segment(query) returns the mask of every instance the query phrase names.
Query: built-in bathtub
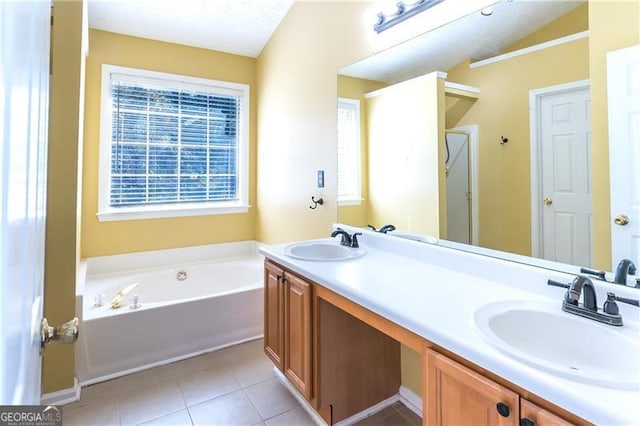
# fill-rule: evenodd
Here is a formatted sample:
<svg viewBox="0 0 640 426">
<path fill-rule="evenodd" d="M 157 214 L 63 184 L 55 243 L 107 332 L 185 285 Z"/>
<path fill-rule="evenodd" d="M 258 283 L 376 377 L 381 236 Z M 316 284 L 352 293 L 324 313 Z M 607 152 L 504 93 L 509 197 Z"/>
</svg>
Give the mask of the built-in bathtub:
<svg viewBox="0 0 640 426">
<path fill-rule="evenodd" d="M 79 337 L 76 347 L 76 374 L 81 385 L 86 385 L 261 337 L 263 332 L 263 257 L 258 255 L 254 241 L 208 246 L 92 258 L 82 262 L 77 295 L 77 314 L 81 321 Z M 109 302 L 120 290 L 134 283 L 140 284 L 126 297 L 120 309 L 112 309 Z M 94 306 L 99 295 L 103 295 L 104 305 Z M 134 295 L 138 297 L 139 307 L 131 308 Z"/>
</svg>

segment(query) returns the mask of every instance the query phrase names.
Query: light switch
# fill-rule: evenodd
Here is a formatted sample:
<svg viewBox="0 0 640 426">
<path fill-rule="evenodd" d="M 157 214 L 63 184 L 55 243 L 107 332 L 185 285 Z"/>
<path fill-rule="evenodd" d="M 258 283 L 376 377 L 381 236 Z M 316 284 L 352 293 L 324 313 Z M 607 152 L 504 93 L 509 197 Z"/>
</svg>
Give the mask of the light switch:
<svg viewBox="0 0 640 426">
<path fill-rule="evenodd" d="M 324 170 L 318 170 L 317 173 L 317 188 L 324 188 Z"/>
</svg>

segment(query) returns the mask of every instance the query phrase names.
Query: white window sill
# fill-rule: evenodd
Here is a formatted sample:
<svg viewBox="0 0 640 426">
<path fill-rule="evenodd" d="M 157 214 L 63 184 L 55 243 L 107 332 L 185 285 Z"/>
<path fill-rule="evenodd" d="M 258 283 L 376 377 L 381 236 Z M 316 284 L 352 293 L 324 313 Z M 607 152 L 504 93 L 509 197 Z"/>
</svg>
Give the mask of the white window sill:
<svg viewBox="0 0 640 426">
<path fill-rule="evenodd" d="M 337 205 L 340 206 L 350 206 L 361 205 L 364 200 L 360 198 L 344 198 L 342 199 L 338 199 L 337 201 Z"/>
<path fill-rule="evenodd" d="M 170 218 L 205 215 L 236 214 L 247 213 L 249 209 L 250 205 L 233 205 L 235 206 L 214 207 L 210 206 L 202 207 L 188 207 L 184 206 L 168 207 L 164 207 L 161 209 L 152 210 L 148 209 L 113 209 L 108 211 L 96 213 L 100 222 L 128 220 L 136 220 L 162 218 Z"/>
</svg>

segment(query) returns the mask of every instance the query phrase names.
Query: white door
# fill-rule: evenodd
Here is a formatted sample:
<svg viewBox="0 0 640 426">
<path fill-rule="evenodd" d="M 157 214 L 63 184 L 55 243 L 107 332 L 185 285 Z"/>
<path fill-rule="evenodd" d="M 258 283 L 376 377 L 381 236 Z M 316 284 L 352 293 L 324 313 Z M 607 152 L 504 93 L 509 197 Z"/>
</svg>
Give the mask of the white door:
<svg viewBox="0 0 640 426">
<path fill-rule="evenodd" d="M 640 266 L 640 44 L 629 48 L 607 53 L 608 96 L 609 146 L 610 168 L 610 187 L 612 226 L 612 268 L 622 259 L 628 258 Z"/>
<path fill-rule="evenodd" d="M 470 222 L 470 206 L 469 197 L 470 193 L 469 182 L 469 135 L 464 133 L 445 132 L 445 141 L 447 148 L 446 174 L 447 208 L 447 239 L 461 243 L 470 244 L 471 223 Z"/>
<path fill-rule="evenodd" d="M 541 203 L 542 219 L 542 258 L 550 260 L 584 266 L 592 266 L 592 227 L 593 209 L 590 173 L 591 131 L 589 87 L 572 90 L 563 90 L 559 92 L 552 92 L 541 97 L 539 122 L 541 197 L 537 202 Z"/>
<path fill-rule="evenodd" d="M 0 404 L 39 404 L 41 395 L 40 380 L 41 363 L 40 354 L 40 323 L 42 315 L 44 252 L 46 164 L 49 70 L 50 3 L 45 1 L 0 1 L 0 133 L 2 140 L 0 151 L 0 392 Z"/>
</svg>

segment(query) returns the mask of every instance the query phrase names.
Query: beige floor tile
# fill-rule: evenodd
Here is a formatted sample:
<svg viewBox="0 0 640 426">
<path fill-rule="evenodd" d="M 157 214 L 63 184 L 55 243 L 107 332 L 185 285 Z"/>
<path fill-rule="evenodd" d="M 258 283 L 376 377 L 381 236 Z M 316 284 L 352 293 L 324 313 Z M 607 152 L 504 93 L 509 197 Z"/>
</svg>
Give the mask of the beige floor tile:
<svg viewBox="0 0 640 426">
<path fill-rule="evenodd" d="M 190 415 L 187 409 L 185 409 L 174 413 L 151 420 L 147 422 L 143 423 L 143 425 L 156 425 L 179 426 L 191 426 L 192 424 Z"/>
<path fill-rule="evenodd" d="M 412 423 L 408 419 L 398 412 L 397 411 L 392 414 L 385 417 L 378 418 L 372 419 L 371 426 L 412 426 Z"/>
<path fill-rule="evenodd" d="M 80 406 L 76 406 L 72 408 L 68 405 L 63 407 L 63 424 L 71 426 L 79 425 L 80 426 L 90 426 L 97 425 L 101 426 L 120 425 L 120 419 L 117 401 L 115 400 L 108 401 L 96 401 Z"/>
<path fill-rule="evenodd" d="M 117 386 L 110 385 L 109 381 L 100 383 L 84 387 L 81 389 L 80 400 L 66 405 L 63 407 L 66 409 L 71 409 L 76 408 L 97 402 L 114 403 L 117 405 Z"/>
<path fill-rule="evenodd" d="M 156 368 L 153 368 L 117 378 L 104 383 L 110 387 L 116 388 L 118 393 L 133 391 L 155 387 L 166 381 L 164 377 L 158 374 Z"/>
<path fill-rule="evenodd" d="M 188 407 L 229 393 L 240 389 L 241 386 L 235 378 L 233 373 L 222 368 L 222 367 L 205 370 L 181 378 L 178 382 Z"/>
<path fill-rule="evenodd" d="M 119 403 L 120 419 L 122 424 L 138 424 L 156 418 L 179 411 L 187 407 L 186 406 L 181 390 L 176 382 L 172 382 L 146 388 L 138 388 L 124 392 L 119 395 Z"/>
<path fill-rule="evenodd" d="M 216 359 L 229 365 L 232 365 L 260 357 L 264 354 L 263 347 L 263 339 L 259 339 L 248 342 L 242 344 L 229 347 L 216 352 Z"/>
<path fill-rule="evenodd" d="M 263 419 L 268 419 L 297 407 L 298 403 L 286 388 L 275 378 L 246 388 L 245 391 L 260 414 Z"/>
<path fill-rule="evenodd" d="M 262 419 L 244 392 L 240 390 L 188 408 L 194 425 L 222 425 L 226 426 L 239 425 L 254 425 L 261 422 Z"/>
<path fill-rule="evenodd" d="M 305 409 L 300 406 L 289 411 L 279 415 L 271 418 L 266 421 L 267 426 L 315 426 L 316 424 L 314 420 L 309 416 Z"/>
<path fill-rule="evenodd" d="M 404 417 L 408 419 L 411 424 L 415 426 L 419 426 L 422 425 L 422 418 L 416 414 L 408 408 L 404 406 L 401 407 L 396 410 Z"/>
<path fill-rule="evenodd" d="M 418 416 L 401 403 L 398 402 L 354 424 L 354 426 L 413 426 L 422 424 L 420 417 Z"/>
<path fill-rule="evenodd" d="M 268 380 L 273 379 L 274 375 L 273 371 L 274 365 L 265 355 L 261 355 L 261 356 L 238 363 L 230 367 L 233 371 L 235 377 L 242 387 L 246 387 Z"/>
</svg>

